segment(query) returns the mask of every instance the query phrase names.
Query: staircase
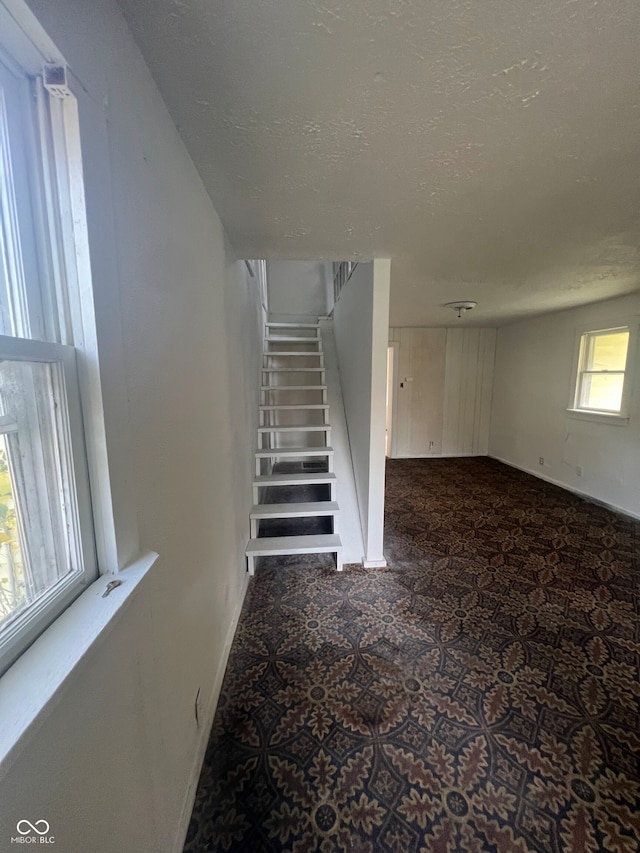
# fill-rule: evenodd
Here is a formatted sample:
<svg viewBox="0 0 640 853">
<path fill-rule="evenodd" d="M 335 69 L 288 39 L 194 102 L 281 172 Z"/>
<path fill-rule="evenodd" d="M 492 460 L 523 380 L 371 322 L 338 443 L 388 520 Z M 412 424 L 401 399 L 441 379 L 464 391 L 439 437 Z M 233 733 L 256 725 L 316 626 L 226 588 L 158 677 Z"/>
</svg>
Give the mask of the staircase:
<svg viewBox="0 0 640 853">
<path fill-rule="evenodd" d="M 261 379 L 260 420 L 257 432 L 257 449 L 255 455 L 255 478 L 253 482 L 253 507 L 250 514 L 251 536 L 246 551 L 249 574 L 254 575 L 256 557 L 334 553 L 338 572 L 342 569 L 342 543 L 336 531 L 336 519 L 339 509 L 336 499 L 336 478 L 333 468 L 334 451 L 332 447 L 322 342 L 318 323 L 267 322 Z"/>
</svg>

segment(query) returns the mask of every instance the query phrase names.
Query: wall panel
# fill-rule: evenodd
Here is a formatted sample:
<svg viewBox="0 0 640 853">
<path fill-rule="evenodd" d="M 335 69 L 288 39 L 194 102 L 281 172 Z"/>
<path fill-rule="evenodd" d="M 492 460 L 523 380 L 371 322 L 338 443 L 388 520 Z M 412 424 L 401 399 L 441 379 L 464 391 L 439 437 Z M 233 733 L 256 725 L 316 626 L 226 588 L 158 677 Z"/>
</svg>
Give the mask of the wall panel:
<svg viewBox="0 0 640 853">
<path fill-rule="evenodd" d="M 483 455 L 488 452 L 489 426 L 496 329 L 390 328 L 389 341 L 398 343 L 398 386 L 396 390 L 396 429 L 395 444 L 396 454 L 401 457 L 416 457 L 450 455 Z"/>
</svg>

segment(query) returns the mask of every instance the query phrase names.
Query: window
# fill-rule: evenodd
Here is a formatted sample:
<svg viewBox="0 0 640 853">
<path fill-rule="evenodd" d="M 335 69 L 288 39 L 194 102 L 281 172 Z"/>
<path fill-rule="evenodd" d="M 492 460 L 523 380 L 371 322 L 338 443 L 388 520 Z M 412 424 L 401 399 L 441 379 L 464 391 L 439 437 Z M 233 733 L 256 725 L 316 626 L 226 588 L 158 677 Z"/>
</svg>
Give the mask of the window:
<svg viewBox="0 0 640 853">
<path fill-rule="evenodd" d="M 96 576 L 97 571 L 73 323 L 73 300 L 68 289 L 73 277 L 64 260 L 64 239 L 55 133 L 60 130 L 61 105 L 48 95 L 40 78 L 28 75 L 12 59 L 0 54 L 0 661 L 1 673 Z"/>
<path fill-rule="evenodd" d="M 614 328 L 586 332 L 581 335 L 574 404 L 574 410 L 612 415 L 626 415 L 627 366 L 630 348 L 630 326 L 621 326 Z"/>
</svg>

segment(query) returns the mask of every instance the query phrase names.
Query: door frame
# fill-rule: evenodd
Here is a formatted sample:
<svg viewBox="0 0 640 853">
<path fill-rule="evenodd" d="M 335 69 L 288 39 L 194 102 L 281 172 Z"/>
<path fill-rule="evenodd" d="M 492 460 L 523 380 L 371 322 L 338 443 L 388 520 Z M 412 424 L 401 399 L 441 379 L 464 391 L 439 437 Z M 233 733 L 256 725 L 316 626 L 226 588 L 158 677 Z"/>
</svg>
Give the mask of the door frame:
<svg viewBox="0 0 640 853">
<path fill-rule="evenodd" d="M 388 453 L 387 458 L 397 458 L 397 393 L 399 385 L 399 354 L 400 342 L 396 341 L 388 341 L 387 368 L 387 388 L 388 402 L 387 409 L 391 409 L 390 416 L 387 410 L 386 430 L 390 423 L 390 439 L 388 443 Z M 392 351 L 392 364 L 391 377 L 389 374 L 389 350 Z"/>
</svg>

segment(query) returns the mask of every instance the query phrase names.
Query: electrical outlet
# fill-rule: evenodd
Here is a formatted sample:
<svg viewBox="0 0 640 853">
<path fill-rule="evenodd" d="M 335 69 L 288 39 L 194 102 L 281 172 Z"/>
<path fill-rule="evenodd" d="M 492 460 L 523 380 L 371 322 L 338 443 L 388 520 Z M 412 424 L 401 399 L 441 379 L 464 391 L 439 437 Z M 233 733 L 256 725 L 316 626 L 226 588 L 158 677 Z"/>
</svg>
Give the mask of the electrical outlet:
<svg viewBox="0 0 640 853">
<path fill-rule="evenodd" d="M 539 457 L 539 463 L 542 467 L 545 463 L 544 457 L 540 456 L 542 457 Z"/>
<path fill-rule="evenodd" d="M 576 473 L 578 477 L 582 477 L 583 475 L 583 470 L 582 466 L 578 465 L 577 467 L 576 465 Z"/>
<path fill-rule="evenodd" d="M 434 441 L 429 441 L 429 448 L 430 450 L 434 448 Z"/>
</svg>

